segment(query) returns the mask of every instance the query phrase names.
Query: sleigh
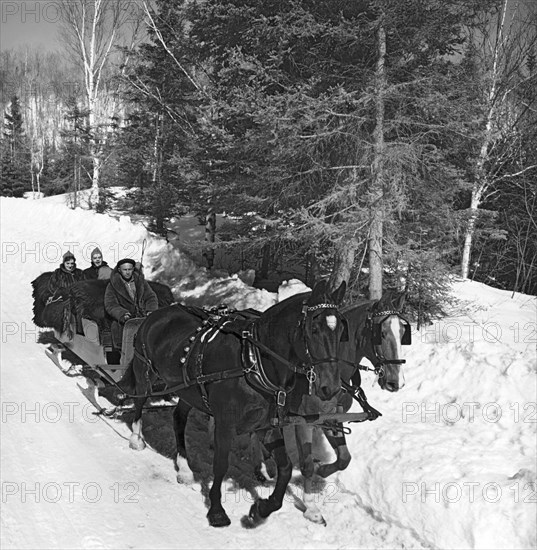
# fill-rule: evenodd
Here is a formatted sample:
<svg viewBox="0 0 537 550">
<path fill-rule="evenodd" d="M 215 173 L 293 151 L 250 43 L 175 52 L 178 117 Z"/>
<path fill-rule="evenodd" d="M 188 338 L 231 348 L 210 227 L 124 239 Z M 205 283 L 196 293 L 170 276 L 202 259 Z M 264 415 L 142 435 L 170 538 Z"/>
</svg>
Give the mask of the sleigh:
<svg viewBox="0 0 537 550">
<path fill-rule="evenodd" d="M 82 330 L 77 332 L 77 323 L 73 316 L 68 329 L 63 332 L 54 329 L 54 334 L 56 341 L 46 352 L 50 359 L 54 361 L 61 370 L 65 370 L 60 358 L 60 354 L 67 350 L 74 354 L 82 364 L 92 370 L 106 383 L 114 385 L 122 378 L 134 354 L 134 338 L 144 318 L 134 318 L 127 321 L 123 329 L 122 344 L 120 352 L 114 348 L 110 331 L 99 329 L 97 322 L 83 317 L 80 322 Z"/>
</svg>

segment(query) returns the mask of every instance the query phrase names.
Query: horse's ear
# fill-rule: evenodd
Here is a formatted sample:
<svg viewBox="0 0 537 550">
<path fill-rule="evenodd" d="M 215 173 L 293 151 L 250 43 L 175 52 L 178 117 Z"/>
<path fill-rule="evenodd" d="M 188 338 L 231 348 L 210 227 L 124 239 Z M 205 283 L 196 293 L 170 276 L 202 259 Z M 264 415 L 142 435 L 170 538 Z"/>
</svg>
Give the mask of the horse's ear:
<svg viewBox="0 0 537 550">
<path fill-rule="evenodd" d="M 342 281 L 339 288 L 332 293 L 331 298 L 333 302 L 337 305 L 339 305 L 342 303 L 346 290 L 346 282 Z"/>
<path fill-rule="evenodd" d="M 322 302 L 326 293 L 327 289 L 327 284 L 326 280 L 322 280 L 316 283 L 314 287 L 311 295 L 308 301 L 311 304 L 316 304 Z"/>
</svg>

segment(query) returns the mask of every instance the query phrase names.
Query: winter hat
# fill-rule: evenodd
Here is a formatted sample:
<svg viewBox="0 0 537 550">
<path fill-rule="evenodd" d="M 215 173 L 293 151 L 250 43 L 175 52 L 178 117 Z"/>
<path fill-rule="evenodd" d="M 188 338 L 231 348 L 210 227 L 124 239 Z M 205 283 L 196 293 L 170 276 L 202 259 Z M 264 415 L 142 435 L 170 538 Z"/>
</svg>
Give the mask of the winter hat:
<svg viewBox="0 0 537 550">
<path fill-rule="evenodd" d="M 116 268 L 117 270 L 122 265 L 128 263 L 132 265 L 134 268 L 136 263 L 135 260 L 127 258 L 125 258 L 118 261 Z"/>
<path fill-rule="evenodd" d="M 102 254 L 101 250 L 97 247 L 91 252 L 91 256 L 89 257 L 94 258 L 92 257 L 96 254 L 98 254 L 102 256 Z"/>
<path fill-rule="evenodd" d="M 69 251 L 67 251 L 63 256 L 63 262 L 61 263 L 64 263 L 69 260 L 72 259 L 76 261 L 76 259 L 73 253 Z"/>
</svg>

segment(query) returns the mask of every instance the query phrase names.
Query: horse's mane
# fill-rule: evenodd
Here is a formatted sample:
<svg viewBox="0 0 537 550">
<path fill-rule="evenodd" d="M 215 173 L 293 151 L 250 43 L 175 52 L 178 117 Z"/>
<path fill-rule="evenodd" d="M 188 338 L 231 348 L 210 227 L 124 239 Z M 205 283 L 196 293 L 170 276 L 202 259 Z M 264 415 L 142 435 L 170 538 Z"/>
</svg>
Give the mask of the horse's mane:
<svg viewBox="0 0 537 550">
<path fill-rule="evenodd" d="M 345 314 L 351 313 L 355 310 L 359 308 L 366 310 L 369 310 L 375 304 L 379 302 L 376 300 L 359 299 L 359 300 L 351 304 L 346 306 L 341 310 L 342 314 L 347 315 Z"/>
<path fill-rule="evenodd" d="M 303 293 L 297 294 L 291 296 L 287 298 L 282 301 L 275 304 L 266 310 L 263 315 L 265 317 L 271 317 L 275 315 L 279 315 L 282 309 L 284 309 L 294 305 L 297 302 L 301 302 L 312 293 L 310 292 Z"/>
</svg>

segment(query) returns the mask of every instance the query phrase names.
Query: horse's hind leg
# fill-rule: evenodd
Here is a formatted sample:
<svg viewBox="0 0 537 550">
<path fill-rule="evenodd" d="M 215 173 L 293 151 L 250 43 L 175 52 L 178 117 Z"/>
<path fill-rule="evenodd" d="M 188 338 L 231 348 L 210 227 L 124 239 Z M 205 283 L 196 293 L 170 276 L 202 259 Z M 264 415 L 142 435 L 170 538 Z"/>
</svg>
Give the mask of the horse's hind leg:
<svg viewBox="0 0 537 550">
<path fill-rule="evenodd" d="M 326 522 L 316 503 L 316 494 L 314 487 L 315 464 L 313 458 L 312 444 L 313 436 L 313 427 L 306 425 L 296 425 L 295 430 L 300 467 L 304 480 L 304 488 L 303 501 L 306 508 L 304 512 L 304 517 L 310 521 L 321 524 L 326 525 Z"/>
<path fill-rule="evenodd" d="M 271 479 L 277 475 L 276 466 L 270 454 L 266 449 L 261 439 L 262 436 L 258 433 L 254 432 L 250 435 L 250 453 L 252 462 L 254 469 L 254 477 L 261 483 L 265 483 L 269 477 Z"/>
<path fill-rule="evenodd" d="M 188 465 L 186 449 L 185 432 L 189 413 L 192 407 L 187 403 L 180 399 L 174 411 L 173 417 L 174 421 L 174 429 L 176 440 L 177 455 L 176 456 L 176 475 L 178 483 L 191 483 L 193 479 L 192 473 Z"/>
<path fill-rule="evenodd" d="M 142 435 L 142 415 L 143 407 L 147 399 L 145 396 L 143 397 L 139 397 L 134 399 L 135 409 L 135 415 L 132 426 L 132 433 L 129 440 L 129 445 L 131 449 L 136 450 L 143 450 L 146 446 L 145 442 Z"/>
<path fill-rule="evenodd" d="M 346 439 L 342 429 L 342 424 L 338 422 L 338 426 L 341 430 L 332 430 L 328 429 L 323 431 L 328 441 L 336 453 L 336 461 L 332 463 L 322 465 L 318 468 L 317 473 L 320 477 L 325 478 L 338 471 L 341 471 L 347 468 L 351 460 L 351 456 L 346 443 Z"/>
</svg>

